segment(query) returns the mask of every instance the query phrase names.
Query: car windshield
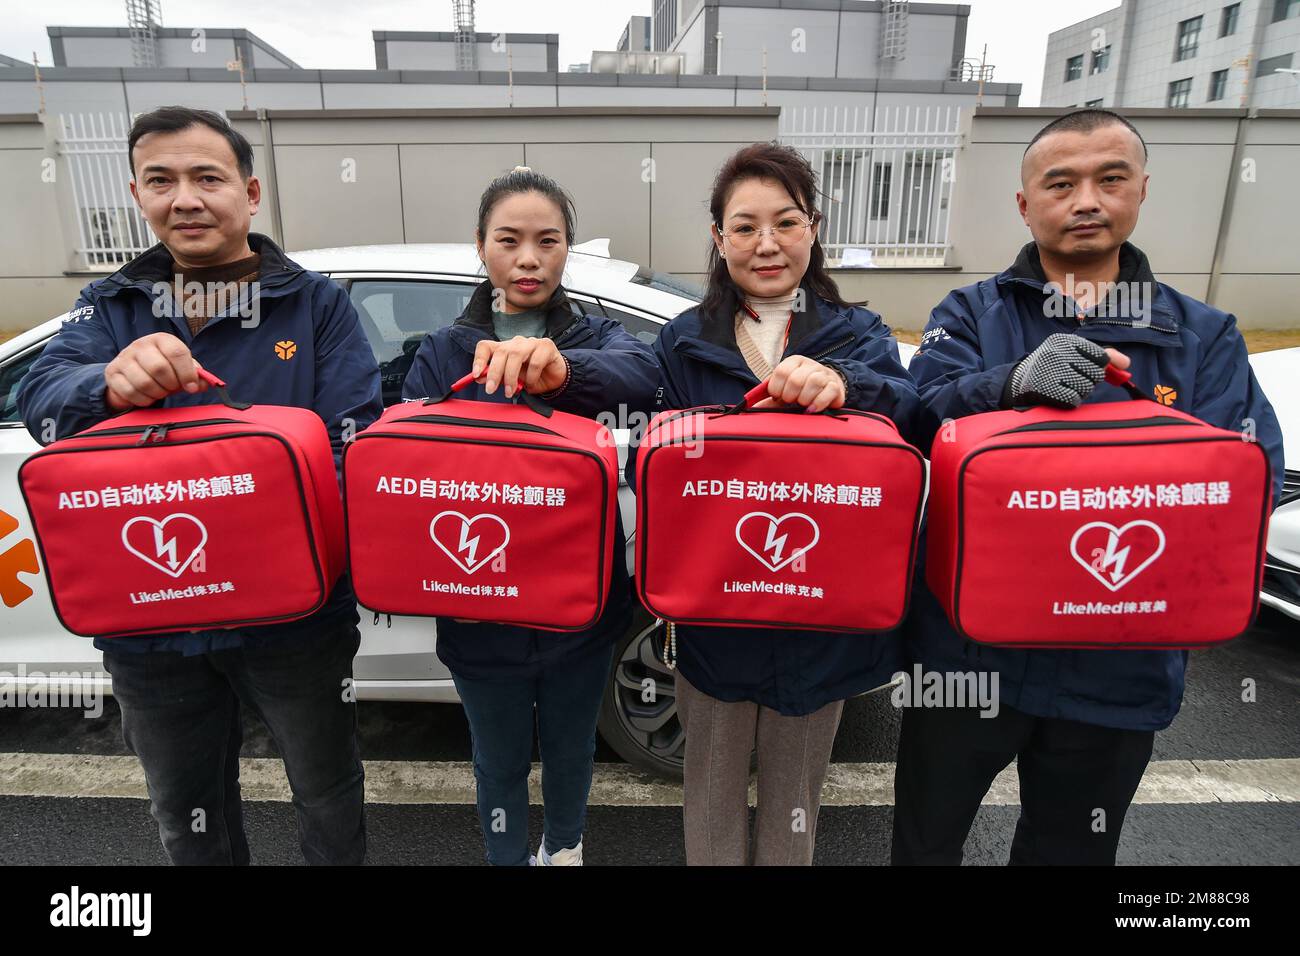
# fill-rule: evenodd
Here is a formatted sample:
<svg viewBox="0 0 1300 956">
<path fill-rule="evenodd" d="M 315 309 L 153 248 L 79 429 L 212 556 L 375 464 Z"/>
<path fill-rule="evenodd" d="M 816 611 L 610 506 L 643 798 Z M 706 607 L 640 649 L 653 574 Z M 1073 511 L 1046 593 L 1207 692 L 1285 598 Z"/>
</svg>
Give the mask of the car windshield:
<svg viewBox="0 0 1300 956">
<path fill-rule="evenodd" d="M 698 302 L 702 300 L 704 293 L 702 287 L 688 280 L 640 267 L 635 275 L 630 281 L 635 284 L 674 294 Z"/>
</svg>

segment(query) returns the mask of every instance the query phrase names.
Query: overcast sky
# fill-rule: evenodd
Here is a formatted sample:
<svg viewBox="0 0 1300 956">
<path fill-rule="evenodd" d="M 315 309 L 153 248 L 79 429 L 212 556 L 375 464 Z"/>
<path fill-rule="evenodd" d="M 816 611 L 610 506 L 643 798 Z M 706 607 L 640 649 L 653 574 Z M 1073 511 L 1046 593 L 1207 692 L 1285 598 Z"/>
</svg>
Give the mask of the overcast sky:
<svg viewBox="0 0 1300 956">
<path fill-rule="evenodd" d="M 450 0 L 268 0 L 162 0 L 163 25 L 170 27 L 247 28 L 306 68 L 372 69 L 375 65 L 371 30 L 451 30 L 453 5 Z M 1119 0 L 1073 0 L 1067 3 L 1032 0 L 971 0 L 966 56 L 978 58 L 985 43 L 996 81 L 1022 83 L 1021 106 L 1038 105 L 1047 33 L 1119 5 Z M 652 0 L 477 0 L 477 27 L 480 32 L 559 33 L 561 67 L 589 60 L 592 49 L 613 50 L 629 17 L 651 13 Z M 47 0 L 41 3 L 15 3 L 8 3 L 0 28 L 0 52 L 27 61 L 35 54 L 42 65 L 53 64 L 45 26 L 126 26 L 124 0 Z"/>
</svg>

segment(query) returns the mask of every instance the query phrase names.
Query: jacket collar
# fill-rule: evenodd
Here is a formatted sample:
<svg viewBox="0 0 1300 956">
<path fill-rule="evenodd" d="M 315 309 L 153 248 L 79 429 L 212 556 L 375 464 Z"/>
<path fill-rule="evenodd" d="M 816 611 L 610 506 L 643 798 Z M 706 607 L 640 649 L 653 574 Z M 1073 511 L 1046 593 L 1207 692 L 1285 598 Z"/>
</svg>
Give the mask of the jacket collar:
<svg viewBox="0 0 1300 956">
<path fill-rule="evenodd" d="M 463 314 L 455 320 L 449 333 L 450 338 L 467 351 L 473 353 L 479 341 L 496 337 L 492 319 L 492 303 L 495 290 L 490 280 L 484 280 L 474 291 Z M 546 314 L 546 336 L 557 342 L 572 336 L 566 334 L 581 318 L 581 314 L 575 307 L 562 286 L 558 286 L 544 307 Z"/>
<path fill-rule="evenodd" d="M 685 321 L 673 345 L 674 351 L 719 368 L 728 373 L 752 382 L 758 381 L 745 361 L 735 341 L 734 313 L 726 317 L 707 315 L 697 306 L 682 317 Z M 793 314 L 789 340 L 783 357 L 795 354 L 813 356 L 854 334 L 848 315 L 820 297 L 805 284 L 801 286 L 810 307 Z"/>
<path fill-rule="evenodd" d="M 1140 342 L 1159 345 L 1178 345 L 1180 322 L 1167 293 L 1155 278 L 1145 254 L 1132 243 L 1124 242 L 1119 251 L 1120 270 L 1116 289 L 1109 297 L 1086 312 L 1079 328 L 1086 331 L 1089 339 L 1108 342 Z M 995 279 L 998 287 L 1012 293 L 1018 292 L 1044 315 L 1057 317 L 1068 323 L 1076 321 L 1077 309 L 1068 291 L 1049 283 L 1042 267 L 1037 244 L 1031 242 L 1022 247 L 1014 263 Z"/>
<path fill-rule="evenodd" d="M 133 259 L 100 283 L 98 290 L 101 295 L 113 295 L 125 289 L 134 288 L 150 293 L 157 282 L 171 283 L 176 273 L 175 262 L 169 250 L 160 242 Z M 248 242 L 251 250 L 260 256 L 258 284 L 260 294 L 281 294 L 297 287 L 297 282 L 307 273 L 302 267 L 288 258 L 270 238 L 256 233 L 249 233 Z"/>
</svg>

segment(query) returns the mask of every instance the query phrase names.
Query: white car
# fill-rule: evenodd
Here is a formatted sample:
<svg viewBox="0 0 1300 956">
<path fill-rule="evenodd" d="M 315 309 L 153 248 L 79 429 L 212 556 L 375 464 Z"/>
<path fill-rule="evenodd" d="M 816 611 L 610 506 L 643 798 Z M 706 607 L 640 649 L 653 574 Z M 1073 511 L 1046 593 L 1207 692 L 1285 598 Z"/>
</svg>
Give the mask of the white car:
<svg viewBox="0 0 1300 956">
<path fill-rule="evenodd" d="M 1279 420 L 1284 440 L 1285 471 L 1283 494 L 1271 517 L 1267 542 L 1267 556 L 1261 598 L 1261 603 L 1300 621 L 1300 346 L 1252 354 L 1251 364 L 1260 386 L 1268 397 Z"/>
<path fill-rule="evenodd" d="M 0 604 L 0 675 L 19 686 L 96 684 L 101 692 L 111 692 L 110 680 L 91 641 L 66 631 L 55 616 L 16 476 L 22 461 L 39 448 L 20 420 L 15 400 L 20 382 L 62 324 L 66 313 L 0 344 Z M 414 244 L 323 249 L 290 254 L 302 266 L 330 276 L 347 289 L 380 366 L 385 406 L 400 400 L 402 384 L 419 344 L 428 332 L 449 324 L 463 312 L 474 289 L 484 278 L 474 247 L 469 244 Z M 639 608 L 602 708 L 601 731 L 607 742 L 625 759 L 661 773 L 680 774 L 682 735 L 676 718 L 673 673 L 655 667 L 650 643 L 663 628 Z M 667 320 L 698 303 L 700 292 L 690 284 L 607 256 L 608 241 L 599 240 L 571 249 L 564 278 L 565 289 L 584 312 L 615 318 L 640 339 L 652 343 Z M 353 670 L 359 699 L 458 703 L 454 682 L 434 652 L 434 623 L 430 618 L 379 617 L 360 607 L 362 642 Z M 631 568 L 634 514 L 632 496 L 620 474 L 620 506 L 628 533 L 628 561 Z M 641 702 L 642 679 L 652 668 L 660 689 L 655 705 Z M 616 429 L 621 464 L 626 458 L 627 429 Z"/>
<path fill-rule="evenodd" d="M 0 345 L 0 604 L 0 674 L 26 675 L 17 682 L 32 687 L 43 682 L 71 683 L 56 674 L 81 673 L 107 693 L 111 688 L 99 654 L 88 639 L 64 631 L 55 616 L 31 536 L 30 521 L 15 478 L 19 464 L 39 447 L 19 419 L 15 400 L 19 383 L 64 320 L 60 315 Z M 380 365 L 385 405 L 399 400 L 403 380 L 423 335 L 459 316 L 483 274 L 473 246 L 467 243 L 336 248 L 291 254 L 295 262 L 332 277 L 347 288 Z M 598 723 L 603 738 L 621 757 L 638 766 L 668 775 L 680 775 L 683 738 L 676 716 L 674 675 L 660 661 L 662 623 L 639 608 L 621 645 Z M 652 343 L 665 322 L 698 302 L 699 292 L 688 283 L 607 256 L 607 244 L 600 240 L 572 249 L 563 284 L 584 311 L 615 318 L 642 340 Z M 458 702 L 453 682 L 434 652 L 434 623 L 426 618 L 377 617 L 361 608 L 362 644 L 354 665 L 359 698 L 371 700 Z M 1296 472 L 1288 471 L 1288 498 L 1275 516 L 1269 540 L 1270 568 L 1263 601 L 1300 619 L 1300 494 Z M 1300 423 L 1294 420 L 1299 409 L 1300 348 L 1251 357 L 1280 415 L 1287 409 L 1288 462 L 1300 463 Z M 628 566 L 632 568 L 635 513 L 629 488 L 620 488 L 620 507 L 628 533 Z M 656 680 L 656 701 L 642 701 L 643 678 Z M 620 463 L 625 460 L 627 431 L 618 432 Z M 900 343 L 900 354 L 906 366 L 916 348 Z"/>
</svg>

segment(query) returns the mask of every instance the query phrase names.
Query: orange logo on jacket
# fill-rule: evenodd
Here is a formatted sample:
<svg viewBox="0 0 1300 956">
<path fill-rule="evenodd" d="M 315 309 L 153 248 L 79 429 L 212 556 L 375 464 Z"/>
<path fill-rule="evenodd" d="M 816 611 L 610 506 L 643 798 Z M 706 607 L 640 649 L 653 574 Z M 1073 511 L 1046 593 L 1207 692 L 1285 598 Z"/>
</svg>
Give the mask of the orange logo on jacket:
<svg viewBox="0 0 1300 956">
<path fill-rule="evenodd" d="M 292 358 L 296 354 L 297 346 L 295 342 L 289 340 L 285 340 L 275 343 L 275 352 L 278 358 L 286 361 Z"/>
<path fill-rule="evenodd" d="M 33 595 L 33 590 L 18 578 L 19 573 L 38 574 L 39 570 L 35 545 L 32 539 L 26 538 L 4 551 L 0 555 L 0 599 L 6 607 L 13 608 Z M 18 528 L 19 524 L 15 518 L 0 510 L 0 541 Z"/>
<path fill-rule="evenodd" d="M 1172 406 L 1177 399 L 1178 395 L 1177 391 L 1171 387 L 1163 385 L 1156 385 L 1154 389 L 1154 396 L 1157 402 L 1165 406 Z"/>
</svg>

